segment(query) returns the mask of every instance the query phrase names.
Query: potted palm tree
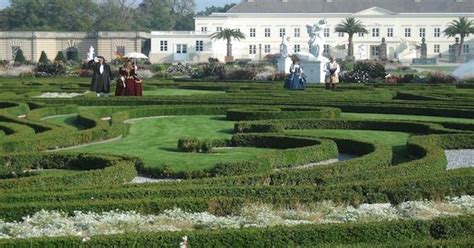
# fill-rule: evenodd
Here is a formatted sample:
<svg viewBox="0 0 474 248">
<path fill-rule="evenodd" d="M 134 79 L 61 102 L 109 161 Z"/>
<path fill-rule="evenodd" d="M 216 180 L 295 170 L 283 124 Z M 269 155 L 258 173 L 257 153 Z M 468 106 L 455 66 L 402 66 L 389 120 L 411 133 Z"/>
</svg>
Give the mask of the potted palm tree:
<svg viewBox="0 0 474 248">
<path fill-rule="evenodd" d="M 444 31 L 445 36 L 450 37 L 454 37 L 458 35 L 460 36 L 460 40 L 458 49 L 457 54 L 457 62 L 458 62 L 462 63 L 464 59 L 462 55 L 462 52 L 464 44 L 465 37 L 467 37 L 472 33 L 474 33 L 474 22 L 466 17 L 460 17 L 459 19 L 455 20 L 452 21 Z"/>
<path fill-rule="evenodd" d="M 337 25 L 335 29 L 336 32 L 345 33 L 347 33 L 349 37 L 348 40 L 348 55 L 347 53 L 348 58 L 349 58 L 353 59 L 354 55 L 353 42 L 353 35 L 356 33 L 362 33 L 367 34 L 368 32 L 367 30 L 360 20 L 356 20 L 356 19 L 352 17 L 348 17 L 342 22 Z"/>
<path fill-rule="evenodd" d="M 211 35 L 211 39 L 214 40 L 226 40 L 227 42 L 227 51 L 226 55 L 225 60 L 226 63 L 231 62 L 233 61 L 232 50 L 232 45 L 231 43 L 232 39 L 239 40 L 245 39 L 245 34 L 243 34 L 240 30 L 234 29 L 230 29 L 226 28 L 221 31 L 216 32 Z"/>
</svg>

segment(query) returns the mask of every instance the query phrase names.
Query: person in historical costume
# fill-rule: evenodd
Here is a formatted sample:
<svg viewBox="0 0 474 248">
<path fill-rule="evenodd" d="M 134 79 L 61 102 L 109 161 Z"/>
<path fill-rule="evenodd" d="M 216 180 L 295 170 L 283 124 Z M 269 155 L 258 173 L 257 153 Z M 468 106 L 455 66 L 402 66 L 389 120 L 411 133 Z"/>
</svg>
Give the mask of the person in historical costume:
<svg viewBox="0 0 474 248">
<path fill-rule="evenodd" d="M 326 63 L 324 70 L 326 74 L 325 79 L 325 84 L 327 91 L 328 89 L 335 90 L 338 83 L 339 83 L 339 79 L 340 67 L 339 65 L 334 58 L 335 57 L 330 57 L 329 62 Z"/>
<path fill-rule="evenodd" d="M 300 66 L 299 61 L 296 57 L 295 59 L 294 57 L 292 65 L 290 67 L 290 74 L 289 78 L 285 84 L 285 88 L 292 89 L 304 89 L 305 87 L 305 81 L 303 68 Z"/>
<path fill-rule="evenodd" d="M 113 75 L 110 67 L 106 62 L 104 57 L 99 56 L 93 60 L 89 61 L 89 65 L 93 72 L 91 83 L 91 90 L 95 92 L 98 97 L 103 96 L 108 96 L 110 89 L 110 84 L 113 79 Z"/>
<path fill-rule="evenodd" d="M 119 69 L 119 73 L 120 77 L 117 83 L 115 95 L 118 96 L 142 96 L 142 90 L 141 81 L 138 77 L 136 73 L 136 67 L 132 65 L 131 61 L 126 61 L 124 66 Z"/>
</svg>

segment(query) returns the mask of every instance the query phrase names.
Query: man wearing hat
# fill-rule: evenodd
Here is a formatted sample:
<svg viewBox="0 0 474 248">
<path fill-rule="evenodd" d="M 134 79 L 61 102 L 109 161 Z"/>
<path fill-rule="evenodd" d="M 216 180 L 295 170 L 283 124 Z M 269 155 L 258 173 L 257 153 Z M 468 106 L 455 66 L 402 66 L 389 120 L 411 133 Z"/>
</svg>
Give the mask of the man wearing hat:
<svg viewBox="0 0 474 248">
<path fill-rule="evenodd" d="M 108 96 L 110 89 L 110 84 L 113 79 L 113 77 L 110 66 L 105 62 L 105 58 L 103 56 L 99 56 L 89 62 L 93 72 L 91 83 L 91 91 L 96 91 L 97 97 L 104 96 Z"/>
</svg>

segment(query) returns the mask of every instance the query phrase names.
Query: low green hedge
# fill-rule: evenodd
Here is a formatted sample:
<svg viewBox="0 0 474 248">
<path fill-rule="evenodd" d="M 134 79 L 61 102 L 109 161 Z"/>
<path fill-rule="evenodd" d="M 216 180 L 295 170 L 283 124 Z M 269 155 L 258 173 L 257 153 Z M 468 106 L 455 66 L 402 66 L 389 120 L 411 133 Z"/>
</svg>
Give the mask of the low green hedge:
<svg viewBox="0 0 474 248">
<path fill-rule="evenodd" d="M 223 229 L 217 230 L 198 230 L 174 232 L 140 233 L 133 233 L 103 236 L 95 236 L 86 242 L 82 242 L 80 237 L 67 237 L 24 239 L 0 240 L 1 247 L 150 247 L 177 247 L 184 236 L 188 236 L 188 246 L 193 247 L 292 247 L 354 245 L 362 243 L 375 245 L 379 245 L 416 244 L 464 244 L 471 245 L 473 241 L 468 239 L 474 234 L 474 216 L 458 216 L 425 221 L 421 220 L 403 220 L 384 222 L 354 223 L 284 226 L 261 228 Z"/>
<path fill-rule="evenodd" d="M 139 168 L 140 171 L 157 177 L 188 178 L 195 178 L 219 176 L 241 175 L 246 174 L 258 174 L 271 171 L 272 168 L 280 168 L 296 166 L 337 157 L 338 154 L 336 145 L 333 141 L 302 137 L 295 137 L 278 134 L 241 134 L 234 135 L 230 141 L 222 139 L 212 141 L 204 142 L 197 139 L 181 139 L 178 145 L 182 151 L 196 151 L 209 150 L 218 145 L 226 145 L 234 147 L 248 147 L 267 148 L 278 149 L 266 152 L 251 161 L 218 163 L 211 169 L 191 171 L 173 171 L 168 168 Z"/>
<path fill-rule="evenodd" d="M 50 116 L 60 115 L 71 114 L 79 112 L 79 110 L 78 106 L 74 105 L 68 105 L 64 106 L 60 105 L 61 106 L 53 106 L 38 108 L 28 112 L 27 114 L 27 118 L 31 120 L 40 120 L 43 118 Z"/>
<path fill-rule="evenodd" d="M 323 118 L 332 119 L 340 117 L 341 110 L 334 108 L 326 108 L 304 107 L 262 107 L 258 108 L 230 109 L 226 113 L 226 119 L 234 121 L 254 120 L 275 119 L 289 119 L 312 118 Z"/>
<path fill-rule="evenodd" d="M 0 189 L 4 190 L 36 188 L 39 189 L 49 189 L 60 186 L 62 187 L 85 186 L 102 186 L 108 184 L 120 184 L 126 182 L 130 182 L 137 174 L 136 167 L 140 162 L 133 159 L 125 159 L 121 157 L 106 155 L 68 154 L 16 154 L 2 155 L 0 158 L 1 177 L 11 177 L 12 174 L 20 176 L 24 173 L 27 175 L 35 174 L 30 171 L 33 169 L 59 169 L 80 170 L 82 172 L 64 176 L 31 176 L 13 179 L 0 180 Z"/>
<path fill-rule="evenodd" d="M 281 132 L 286 129 L 349 129 L 370 130 L 393 131 L 404 132 L 418 134 L 434 134 L 455 133 L 464 132 L 461 130 L 452 130 L 444 128 L 441 124 L 431 123 L 425 123 L 410 121 L 399 121 L 377 120 L 350 120 L 306 119 L 288 119 L 286 120 L 276 120 L 254 121 L 237 122 L 234 127 L 234 132 Z"/>
</svg>

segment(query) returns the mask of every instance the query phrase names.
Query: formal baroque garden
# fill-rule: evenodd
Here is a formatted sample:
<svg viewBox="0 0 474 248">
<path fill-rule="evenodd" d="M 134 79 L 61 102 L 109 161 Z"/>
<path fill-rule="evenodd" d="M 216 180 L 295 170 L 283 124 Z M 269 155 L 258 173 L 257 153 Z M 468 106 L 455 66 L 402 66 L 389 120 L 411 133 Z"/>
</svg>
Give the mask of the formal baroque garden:
<svg viewBox="0 0 474 248">
<path fill-rule="evenodd" d="M 340 62 L 343 72 L 338 90 L 330 91 L 318 84 L 310 84 L 303 90 L 292 91 L 283 89 L 285 75 L 277 72 L 271 58 L 265 63 L 237 62 L 227 65 L 214 60 L 198 65 L 163 65 L 141 64 L 138 71 L 143 81 L 144 97 L 96 97 L 95 92 L 89 92 L 90 72 L 77 62 L 44 61 L 42 65 L 4 65 L 0 70 L 0 180 L 0 247 L 176 247 L 180 244 L 192 247 L 298 247 L 321 246 L 327 247 L 404 246 L 472 246 L 474 233 L 474 109 L 472 76 L 457 78 L 449 74 L 455 68 L 427 67 L 412 68 L 388 61 Z"/>
</svg>

